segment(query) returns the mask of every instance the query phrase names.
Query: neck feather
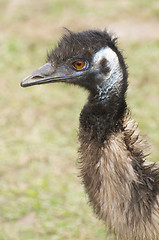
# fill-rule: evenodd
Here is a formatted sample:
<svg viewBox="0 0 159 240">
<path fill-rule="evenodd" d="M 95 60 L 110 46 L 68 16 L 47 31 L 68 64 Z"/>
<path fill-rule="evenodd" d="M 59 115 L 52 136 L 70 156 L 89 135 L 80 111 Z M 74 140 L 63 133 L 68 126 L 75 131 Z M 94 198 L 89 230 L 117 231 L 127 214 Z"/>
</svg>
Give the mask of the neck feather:
<svg viewBox="0 0 159 240">
<path fill-rule="evenodd" d="M 111 132 L 115 132 L 122 128 L 122 119 L 125 114 L 126 110 L 126 104 L 125 99 L 124 97 L 119 99 L 118 98 L 114 96 L 113 99 L 105 99 L 101 101 L 94 101 L 94 98 L 90 98 L 88 102 L 84 107 L 81 113 L 80 118 L 80 133 L 85 132 L 89 134 L 90 140 L 95 140 L 101 146 L 108 137 Z"/>
</svg>

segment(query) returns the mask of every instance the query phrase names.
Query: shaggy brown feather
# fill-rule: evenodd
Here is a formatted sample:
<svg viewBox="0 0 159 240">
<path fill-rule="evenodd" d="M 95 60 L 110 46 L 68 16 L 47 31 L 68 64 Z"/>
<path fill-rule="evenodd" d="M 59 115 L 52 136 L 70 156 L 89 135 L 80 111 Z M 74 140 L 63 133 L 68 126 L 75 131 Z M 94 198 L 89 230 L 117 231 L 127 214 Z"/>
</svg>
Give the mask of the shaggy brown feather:
<svg viewBox="0 0 159 240">
<path fill-rule="evenodd" d="M 80 130 L 79 138 L 81 143 L 79 151 L 81 155 L 80 167 L 81 169 L 81 175 L 87 193 L 88 193 L 90 202 L 95 212 L 107 225 L 111 229 L 116 233 L 117 239 L 128 240 L 159 240 L 159 170 L 154 163 L 146 163 L 145 158 L 144 150 L 146 146 L 133 121 L 131 121 L 129 115 L 126 114 L 123 121 L 123 128 L 117 132 L 110 134 L 109 138 L 105 141 L 103 146 L 100 148 L 96 141 L 90 139 L 90 135 L 81 129 Z"/>
</svg>

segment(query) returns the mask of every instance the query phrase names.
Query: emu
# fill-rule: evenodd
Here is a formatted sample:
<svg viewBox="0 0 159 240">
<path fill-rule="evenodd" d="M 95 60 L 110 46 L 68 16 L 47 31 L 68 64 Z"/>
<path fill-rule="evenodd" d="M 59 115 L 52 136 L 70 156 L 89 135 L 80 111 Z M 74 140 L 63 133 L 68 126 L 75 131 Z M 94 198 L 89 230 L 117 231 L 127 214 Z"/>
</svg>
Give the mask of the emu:
<svg viewBox="0 0 159 240">
<path fill-rule="evenodd" d="M 117 239 L 124 240 L 159 240 L 159 167 L 154 163 L 146 161 L 145 146 L 143 138 L 140 135 L 135 122 L 131 120 L 131 116 L 126 103 L 126 92 L 128 84 L 127 79 L 128 78 L 127 67 L 123 57 L 117 46 L 117 39 L 112 37 L 107 31 L 91 30 L 75 33 L 68 31 L 59 42 L 57 47 L 48 54 L 48 59 L 46 64 L 36 70 L 21 82 L 22 87 L 41 84 L 62 82 L 80 86 L 88 90 L 89 94 L 88 100 L 80 115 L 79 137 L 80 145 L 80 168 L 82 180 L 94 211 L 100 219 L 104 221 L 110 230 L 113 230 Z"/>
</svg>

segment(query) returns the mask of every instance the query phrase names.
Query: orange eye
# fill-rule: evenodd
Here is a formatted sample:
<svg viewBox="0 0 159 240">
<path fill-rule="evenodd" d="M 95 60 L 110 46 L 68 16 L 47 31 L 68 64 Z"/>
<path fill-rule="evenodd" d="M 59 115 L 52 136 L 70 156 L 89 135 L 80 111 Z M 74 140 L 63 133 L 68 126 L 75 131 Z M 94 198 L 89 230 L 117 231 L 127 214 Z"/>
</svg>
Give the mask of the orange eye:
<svg viewBox="0 0 159 240">
<path fill-rule="evenodd" d="M 80 60 L 73 62 L 73 66 L 78 70 L 82 70 L 85 66 L 85 62 L 81 60 Z"/>
</svg>

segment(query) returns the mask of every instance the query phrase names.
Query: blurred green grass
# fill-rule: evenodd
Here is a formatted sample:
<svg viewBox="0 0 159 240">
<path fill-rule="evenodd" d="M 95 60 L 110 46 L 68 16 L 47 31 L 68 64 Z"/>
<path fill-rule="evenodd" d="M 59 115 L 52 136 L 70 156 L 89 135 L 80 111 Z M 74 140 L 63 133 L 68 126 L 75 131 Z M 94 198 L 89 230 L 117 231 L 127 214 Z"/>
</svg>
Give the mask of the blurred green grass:
<svg viewBox="0 0 159 240">
<path fill-rule="evenodd" d="M 158 13 L 157 2 L 145 0 L 139 1 L 97 1 L 75 1 L 69 0 L 65 1 L 30 1 L 6 0 L 0 2 L 0 51 L 1 55 L 0 68 L 1 75 L 0 100 L 1 117 L 0 122 L 0 159 L 1 163 L 0 174 L 1 185 L 0 190 L 0 240 L 43 239 L 48 240 L 77 239 L 81 240 L 114 239 L 111 235 L 106 236 L 105 226 L 95 217 L 87 203 L 87 199 L 80 181 L 77 162 L 78 156 L 77 151 L 78 147 L 77 134 L 79 113 L 87 97 L 87 93 L 76 87 L 59 84 L 55 85 L 39 86 L 26 89 L 20 88 L 19 84 L 23 78 L 45 62 L 46 56 L 46 50 L 54 46 L 62 31 L 61 27 L 65 26 L 77 31 L 82 29 L 99 27 L 104 28 L 110 21 L 127 21 L 128 17 L 141 22 L 154 21 L 159 17 Z M 158 69 L 159 39 L 147 40 L 145 36 L 138 40 L 128 38 L 120 39 L 121 48 L 125 49 L 124 53 L 129 67 L 129 76 L 128 104 L 132 110 L 132 114 L 139 123 L 140 131 L 147 136 L 152 144 L 151 160 L 157 161 L 159 141 L 158 134 L 159 110 L 158 112 L 159 92 Z"/>
</svg>

